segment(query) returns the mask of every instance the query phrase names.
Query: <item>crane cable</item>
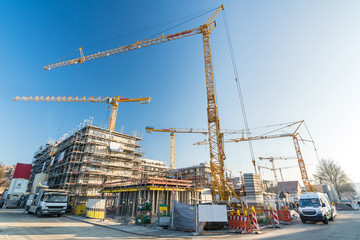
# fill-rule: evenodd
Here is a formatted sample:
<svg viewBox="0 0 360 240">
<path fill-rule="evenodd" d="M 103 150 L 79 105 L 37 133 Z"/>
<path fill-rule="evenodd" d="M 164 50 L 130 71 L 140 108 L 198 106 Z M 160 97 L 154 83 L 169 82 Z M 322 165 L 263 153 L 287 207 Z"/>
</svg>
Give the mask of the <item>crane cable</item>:
<svg viewBox="0 0 360 240">
<path fill-rule="evenodd" d="M 165 33 L 165 32 L 175 28 L 193 20 L 212 12 L 219 8 L 219 6 L 215 7 L 217 8 L 213 8 L 204 10 L 178 18 L 173 20 L 167 21 L 167 22 L 155 25 L 137 31 L 131 32 L 132 33 L 122 35 L 112 38 L 85 45 L 83 47 L 87 48 L 88 47 L 94 46 L 113 41 L 137 34 L 143 32 L 150 29 L 154 29 L 158 27 L 167 25 L 174 22 L 185 19 L 188 19 L 184 21 L 169 28 L 168 28 L 141 40 L 140 42 L 154 37 L 161 34 Z M 80 50 L 80 48 L 78 48 L 70 53 L 52 62 L 51 64 L 58 62 L 62 59 Z"/>
<path fill-rule="evenodd" d="M 309 135 L 314 147 L 314 150 L 316 154 L 317 159 L 320 163 L 320 159 L 316 146 L 311 134 L 310 135 L 310 131 L 309 131 L 307 126 L 305 122 L 304 123 L 305 127 Z"/>
<path fill-rule="evenodd" d="M 92 44 L 86 45 L 83 47 L 87 47 L 97 45 L 108 42 L 117 40 L 121 38 L 127 37 L 133 35 L 153 29 L 170 24 L 171 23 L 179 21 L 185 19 L 189 19 L 185 21 L 174 26 L 152 35 L 144 39 L 152 38 L 165 32 L 172 29 L 184 24 L 195 19 L 207 14 L 210 12 L 214 11 L 220 7 L 218 5 L 217 7 L 196 12 L 197 13 L 189 14 L 187 15 L 179 18 L 155 25 L 127 34 L 122 35 L 109 39 L 97 42 Z"/>
<path fill-rule="evenodd" d="M 226 34 L 232 63 L 235 79 L 236 84 L 237 86 L 238 94 L 241 106 L 242 113 L 243 117 L 243 121 L 244 121 L 247 138 L 250 138 L 250 134 L 247 117 L 245 107 L 244 101 L 243 99 L 241 87 L 238 76 L 238 73 L 235 60 L 230 33 L 227 20 L 225 9 L 224 9 L 223 13 L 223 17 L 225 25 Z M 248 143 L 254 168 L 256 174 L 257 172 L 254 153 L 253 149 L 252 142 L 253 141 L 249 140 Z"/>
<path fill-rule="evenodd" d="M 61 133 L 63 129 L 64 123 L 67 116 L 69 106 L 69 102 L 65 102 L 64 110 L 61 117 L 59 126 L 57 134 L 57 138 L 59 138 Z M 70 96 L 74 95 L 73 94 L 73 91 L 75 87 L 76 82 L 78 78 L 79 72 L 79 68 L 77 67 L 73 76 L 73 78 L 70 85 Z"/>
</svg>

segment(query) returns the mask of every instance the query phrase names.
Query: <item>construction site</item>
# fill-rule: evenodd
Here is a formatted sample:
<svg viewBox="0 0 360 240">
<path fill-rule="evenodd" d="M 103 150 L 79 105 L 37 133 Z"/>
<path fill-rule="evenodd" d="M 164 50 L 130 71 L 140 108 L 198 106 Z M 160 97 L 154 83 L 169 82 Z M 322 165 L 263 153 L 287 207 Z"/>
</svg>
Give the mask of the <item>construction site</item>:
<svg viewBox="0 0 360 240">
<path fill-rule="evenodd" d="M 204 129 L 190 128 L 163 128 L 145 127 L 135 130 L 130 134 L 117 130 L 115 126 L 120 105 L 127 103 L 151 104 L 151 97 L 128 98 L 119 96 L 105 97 L 43 96 L 14 97 L 13 101 L 55 104 L 70 103 L 101 103 L 108 108 L 109 117 L 106 126 L 94 123 L 94 118 L 90 117 L 57 140 L 47 140 L 32 156 L 30 176 L 22 182 L 27 182 L 26 190 L 19 199 L 24 202 L 25 212 L 32 212 L 39 217 L 50 212 L 44 205 L 51 205 L 47 200 L 53 196 L 62 196 L 67 205 L 55 206 L 63 211 L 53 214 L 59 216 L 66 214 L 75 216 L 74 219 L 111 219 L 118 222 L 123 226 L 131 225 L 150 226 L 172 231 L 181 231 L 199 234 L 208 231 L 223 231 L 248 234 L 259 233 L 264 229 L 279 228 L 300 221 L 313 221 L 327 224 L 337 216 L 336 207 L 341 201 L 334 186 L 329 184 L 314 184 L 307 170 L 308 164 L 304 157 L 300 143 L 305 143 L 314 148 L 314 153 L 319 159 L 315 143 L 304 120 L 282 123 L 257 129 L 249 127 L 228 26 L 224 10 L 226 6 L 222 5 L 206 13 L 207 20 L 199 26 L 153 38 L 146 38 L 127 45 L 87 55 L 82 47 L 76 51 L 79 55 L 73 59 L 58 61 L 42 67 L 44 71 L 59 71 L 63 68 L 73 68 L 75 64 L 79 69 L 89 61 L 94 61 L 92 67 L 96 68 L 96 60 L 116 55 L 157 45 L 161 49 L 162 43 L 171 42 L 198 35 L 202 37 L 202 56 L 204 60 L 207 122 L 202 123 L 208 127 Z M 210 45 L 211 34 L 219 27 L 216 20 L 223 12 L 223 27 L 227 38 L 237 91 L 244 123 L 243 129 L 232 130 L 221 128 L 215 82 L 212 49 L 219 47 Z M 175 134 L 192 134 L 205 136 L 206 140 L 189 143 L 195 146 L 202 146 L 206 149 L 208 158 L 179 164 L 176 157 Z M 226 144 L 247 144 L 251 159 L 242 159 L 251 165 L 252 171 L 231 171 L 226 156 Z M 281 151 L 277 156 L 255 156 L 253 142 L 274 140 L 283 138 L 292 146 L 293 156 L 283 156 Z M 151 159 L 143 147 L 144 134 L 148 134 L 147 141 L 157 134 L 169 134 L 169 159 Z M 283 175 L 290 169 L 296 170 L 297 174 L 290 179 Z M 4 200 L 5 209 L 10 204 L 10 200 Z M 293 162 L 293 166 L 284 165 L 283 162 Z M 4 181 L 12 181 L 10 174 Z M 309 203 L 308 199 L 316 199 Z"/>
<path fill-rule="evenodd" d="M 74 204 L 85 204 L 87 198 L 100 197 L 103 186 L 109 182 L 127 181 L 127 180 L 147 178 L 152 176 L 161 177 L 165 177 L 168 169 L 162 162 L 148 159 L 143 159 L 141 151 L 141 137 L 134 135 L 128 135 L 89 125 L 87 125 L 60 142 L 45 145 L 38 150 L 34 155 L 33 166 L 29 183 L 29 188 L 33 185 L 36 174 L 44 174 L 48 175 L 48 184 L 50 188 L 61 188 L 70 191 L 74 197 Z"/>
</svg>

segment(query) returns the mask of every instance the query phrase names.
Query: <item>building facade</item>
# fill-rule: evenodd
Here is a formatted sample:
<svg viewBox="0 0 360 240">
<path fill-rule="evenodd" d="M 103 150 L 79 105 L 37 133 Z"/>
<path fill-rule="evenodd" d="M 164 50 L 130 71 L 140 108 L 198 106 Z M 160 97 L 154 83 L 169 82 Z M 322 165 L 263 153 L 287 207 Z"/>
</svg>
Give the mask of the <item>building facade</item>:
<svg viewBox="0 0 360 240">
<path fill-rule="evenodd" d="M 141 137 L 134 135 L 129 135 L 89 125 L 82 128 L 62 141 L 45 145 L 35 152 L 32 170 L 28 188 L 30 189 L 37 173 L 48 173 L 48 184 L 50 188 L 60 188 L 70 191 L 78 203 L 83 203 L 88 198 L 100 197 L 104 184 L 108 183 L 134 179 L 140 179 L 150 175 L 154 175 L 165 176 L 168 169 L 162 162 L 148 159 L 142 159 L 141 146 Z"/>
<path fill-rule="evenodd" d="M 200 163 L 199 165 L 195 165 L 190 167 L 180 168 L 175 169 L 174 173 L 174 177 L 178 179 L 194 181 L 200 187 L 210 187 L 211 185 L 211 181 L 212 177 L 211 173 L 210 164 L 208 163 Z"/>
</svg>

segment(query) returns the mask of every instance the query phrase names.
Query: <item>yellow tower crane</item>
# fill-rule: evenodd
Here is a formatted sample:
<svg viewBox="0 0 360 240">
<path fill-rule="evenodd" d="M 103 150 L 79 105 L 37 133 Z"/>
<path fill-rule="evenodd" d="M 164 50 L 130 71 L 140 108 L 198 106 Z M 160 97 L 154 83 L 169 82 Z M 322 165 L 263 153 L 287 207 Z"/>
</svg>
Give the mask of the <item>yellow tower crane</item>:
<svg viewBox="0 0 360 240">
<path fill-rule="evenodd" d="M 130 99 L 131 98 L 124 98 L 119 96 L 111 97 L 74 97 L 68 96 L 70 97 L 60 96 L 57 97 L 53 96 L 41 96 L 31 97 L 33 96 L 25 97 L 20 97 L 18 96 L 13 99 L 15 101 L 25 101 L 48 102 L 99 102 L 106 103 L 111 106 L 111 111 L 109 123 L 108 128 L 110 131 L 114 131 L 117 116 L 118 110 L 118 103 L 125 102 L 138 102 L 141 104 L 149 103 L 151 99 L 150 97 Z"/>
<path fill-rule="evenodd" d="M 173 176 L 173 171 L 175 167 L 175 133 L 195 133 L 206 134 L 209 132 L 205 129 L 191 129 L 193 128 L 187 129 L 177 129 L 173 128 L 167 129 L 156 129 L 151 127 L 147 127 L 145 128 L 147 133 L 158 132 L 166 132 L 170 133 L 170 176 Z"/>
<path fill-rule="evenodd" d="M 203 45 L 205 68 L 207 99 L 208 136 L 210 155 L 210 164 L 212 175 L 212 195 L 214 200 L 216 199 L 216 195 L 218 195 L 220 201 L 229 201 L 231 191 L 240 202 L 240 198 L 236 194 L 230 185 L 226 182 L 224 171 L 224 165 L 225 155 L 223 147 L 223 135 L 220 130 L 220 125 L 216 100 L 215 87 L 210 40 L 210 35 L 212 31 L 216 26 L 216 22 L 214 19 L 225 6 L 221 5 L 204 24 L 196 28 L 152 39 L 145 39 L 126 46 L 122 46 L 117 48 L 108 50 L 85 56 L 82 48 L 79 49 L 80 57 L 73 59 L 44 66 L 43 69 L 48 70 L 76 64 L 80 64 L 85 62 L 137 49 L 191 36 L 199 34 L 202 34 L 203 40 Z"/>
<path fill-rule="evenodd" d="M 259 160 L 269 160 L 269 161 L 272 165 L 271 171 L 272 170 L 274 175 L 275 185 L 277 185 L 278 181 L 274 160 L 282 160 L 293 159 L 297 159 L 297 157 L 259 157 Z M 260 167 L 259 170 L 260 172 Z M 265 168 L 264 166 L 263 168 Z"/>
<path fill-rule="evenodd" d="M 158 132 L 163 132 L 170 133 L 170 176 L 173 176 L 173 171 L 175 167 L 175 133 L 193 133 L 204 134 L 208 134 L 208 130 L 207 129 L 187 128 L 178 128 L 160 129 L 156 129 L 152 127 L 146 127 L 145 129 L 147 133 Z M 226 130 L 221 130 L 222 133 L 227 134 L 239 134 L 243 132 L 243 130 L 240 131 L 236 130 L 232 130 L 224 129 Z"/>
<path fill-rule="evenodd" d="M 304 160 L 301 152 L 299 143 L 298 139 L 299 135 L 298 130 L 300 127 L 304 122 L 304 120 L 296 122 L 289 124 L 289 126 L 296 125 L 298 125 L 297 126 L 293 133 L 280 134 L 274 135 L 262 135 L 248 138 L 244 138 L 244 135 L 242 138 L 238 139 L 232 139 L 231 141 L 237 142 L 253 140 L 271 139 L 276 138 L 291 137 L 293 140 L 294 145 L 297 156 L 298 162 L 299 167 L 302 179 L 302 180 L 307 191 L 312 192 L 316 192 L 316 189 L 312 186 L 308 177 Z M 302 139 L 302 141 L 308 141 L 310 140 L 306 140 Z"/>
<path fill-rule="evenodd" d="M 292 132 L 294 133 L 277 134 L 273 135 L 262 135 L 246 138 L 244 136 L 244 132 L 241 138 L 235 139 L 228 139 L 224 141 L 225 143 L 234 142 L 239 143 L 237 142 L 249 141 L 258 140 L 271 139 L 287 137 L 291 137 L 293 140 L 294 145 L 297 156 L 299 166 L 302 179 L 303 182 L 305 187 L 308 192 L 316 192 L 316 190 L 311 184 L 308 177 L 304 160 L 301 152 L 298 138 L 300 137 L 298 130 L 300 127 L 304 122 L 304 120 L 303 120 L 295 122 L 289 123 L 286 127 L 296 126 L 296 129 Z M 207 140 L 202 142 L 198 142 L 193 145 L 199 145 L 208 144 Z M 312 140 L 308 140 L 300 139 L 303 141 L 313 142 Z"/>
<path fill-rule="evenodd" d="M 283 169 L 287 169 L 299 167 L 297 166 L 283 167 L 279 168 L 272 168 L 264 166 L 262 166 L 258 165 L 258 169 L 260 174 L 261 172 L 262 167 L 264 169 L 272 170 L 270 171 L 276 172 L 276 170 L 279 170 L 282 180 L 283 183 L 284 181 L 284 180 L 282 172 Z M 279 185 L 278 184 L 277 178 L 275 181 L 275 186 Z"/>
</svg>

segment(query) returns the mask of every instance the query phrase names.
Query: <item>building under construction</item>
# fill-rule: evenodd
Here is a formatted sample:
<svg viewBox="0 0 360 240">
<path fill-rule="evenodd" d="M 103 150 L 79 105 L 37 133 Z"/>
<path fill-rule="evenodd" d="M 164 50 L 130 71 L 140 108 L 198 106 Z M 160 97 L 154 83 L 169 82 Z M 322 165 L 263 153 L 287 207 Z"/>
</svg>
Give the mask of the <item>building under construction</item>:
<svg viewBox="0 0 360 240">
<path fill-rule="evenodd" d="M 175 169 L 174 174 L 175 178 L 186 180 L 194 181 L 199 186 L 206 187 L 210 187 L 211 185 L 211 173 L 210 164 L 205 162 L 206 163 L 200 163 L 199 165 L 195 165 L 190 167 L 179 168 Z"/>
<path fill-rule="evenodd" d="M 135 217 L 137 206 L 146 202 L 148 202 L 152 204 L 151 212 L 152 217 L 156 215 L 160 216 L 169 214 L 172 207 L 173 201 L 189 204 L 194 204 L 196 198 L 200 203 L 212 201 L 210 200 L 203 188 L 194 188 L 193 181 L 183 180 L 170 178 L 148 177 L 149 178 L 127 180 L 105 184 L 102 192 L 106 200 L 107 214 L 111 215 L 127 217 Z"/>
<path fill-rule="evenodd" d="M 85 203 L 87 198 L 100 197 L 104 184 L 111 182 L 116 182 L 135 179 L 142 179 L 150 176 L 163 177 L 167 176 L 168 168 L 162 162 L 148 159 L 141 158 L 143 155 L 141 151 L 141 137 L 137 134 L 129 135 L 97 127 L 88 124 L 61 141 L 43 146 L 35 153 L 33 161 L 33 166 L 29 183 L 28 189 L 30 189 L 34 181 L 36 173 L 49 173 L 48 184 L 50 188 L 58 188 L 69 190 L 75 198 L 76 204 Z"/>
</svg>

